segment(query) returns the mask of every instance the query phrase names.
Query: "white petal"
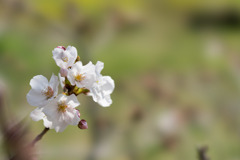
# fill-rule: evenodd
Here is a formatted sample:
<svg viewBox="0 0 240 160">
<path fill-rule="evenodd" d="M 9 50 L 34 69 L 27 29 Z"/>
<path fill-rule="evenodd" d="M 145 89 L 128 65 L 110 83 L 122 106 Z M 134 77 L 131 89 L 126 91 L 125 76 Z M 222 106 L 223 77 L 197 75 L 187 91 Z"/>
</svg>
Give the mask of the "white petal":
<svg viewBox="0 0 240 160">
<path fill-rule="evenodd" d="M 69 55 L 69 65 L 72 66 L 76 60 L 77 58 L 77 52 L 76 48 L 72 46 L 68 46 L 66 50 L 67 53 L 68 51 Z"/>
<path fill-rule="evenodd" d="M 112 101 L 110 95 L 105 96 L 102 100 L 101 98 L 98 102 L 101 106 L 106 107 L 110 106 L 112 103 Z"/>
<path fill-rule="evenodd" d="M 113 79 L 109 76 L 103 76 L 102 79 L 103 83 L 104 82 L 102 86 L 101 87 L 102 91 L 103 89 L 104 94 L 108 95 L 112 93 L 115 87 L 115 85 Z"/>
<path fill-rule="evenodd" d="M 81 69 L 82 67 L 83 66 L 81 61 L 79 61 L 75 63 L 72 67 L 75 68 L 76 66 L 77 69 Z"/>
<path fill-rule="evenodd" d="M 48 120 L 52 121 L 58 117 L 59 116 L 58 112 L 58 108 L 57 99 L 59 96 L 58 97 L 49 102 L 46 106 L 43 107 L 43 110 L 42 110 L 47 117 Z"/>
<path fill-rule="evenodd" d="M 73 68 L 68 72 L 67 79 L 68 77 L 68 79 L 71 84 L 71 85 L 75 85 L 76 84 L 75 81 L 75 76 Z"/>
<path fill-rule="evenodd" d="M 77 98 L 73 93 L 72 95 L 68 96 L 68 100 L 67 101 L 68 105 L 72 108 L 74 108 L 80 105 L 80 104 Z"/>
<path fill-rule="evenodd" d="M 92 96 L 93 100 L 96 102 L 99 100 L 97 99 L 101 99 L 101 94 L 99 90 L 99 88 L 100 87 L 96 86 L 90 89 L 90 93 L 88 95 Z"/>
<path fill-rule="evenodd" d="M 55 125 L 53 125 L 53 126 L 56 132 L 63 132 L 68 125 L 69 124 L 63 123 Z"/>
<path fill-rule="evenodd" d="M 53 74 L 52 74 L 49 84 L 52 88 L 54 92 L 53 98 L 54 97 L 58 94 L 58 86 L 59 84 L 58 77 Z"/>
<path fill-rule="evenodd" d="M 95 66 L 93 65 L 91 61 L 89 63 L 83 66 L 82 65 L 82 70 L 86 73 L 91 74 L 95 74 Z"/>
<path fill-rule="evenodd" d="M 68 46 L 66 50 L 67 51 L 72 55 L 72 56 L 77 58 L 77 49 L 73 46 Z"/>
<path fill-rule="evenodd" d="M 47 120 L 45 115 L 42 111 L 42 108 L 36 108 L 35 110 L 31 112 L 30 116 L 34 122 L 35 121 L 43 120 L 44 126 L 51 129 L 52 127 L 52 122 L 51 122 Z"/>
<path fill-rule="evenodd" d="M 34 76 L 30 81 L 30 87 L 31 85 L 32 89 L 37 90 L 41 90 L 45 89 L 48 85 L 48 81 L 47 78 L 41 75 L 36 75 L 38 76 Z"/>
<path fill-rule="evenodd" d="M 43 121 L 44 126 L 47 128 L 53 129 L 52 122 L 47 120 L 48 119 L 44 118 Z"/>
<path fill-rule="evenodd" d="M 42 111 L 42 109 L 38 108 L 37 108 L 30 113 L 30 117 L 31 117 L 33 121 L 37 121 L 42 120 L 45 115 Z"/>
<path fill-rule="evenodd" d="M 92 96 L 93 100 L 101 105 L 101 106 L 106 107 L 111 105 L 112 103 L 112 101 L 110 95 L 113 91 L 115 86 L 114 82 L 111 77 L 107 76 L 101 76 L 98 78 L 99 82 L 94 83 L 93 87 L 90 90 L 90 91 L 89 95 Z"/>
<path fill-rule="evenodd" d="M 82 62 L 80 61 L 76 62 L 74 65 L 73 63 L 71 70 L 70 68 L 67 76 L 68 79 L 71 84 L 71 85 L 75 85 L 76 84 L 75 81 L 75 77 L 81 70 L 82 66 Z"/>
<path fill-rule="evenodd" d="M 64 50 L 60 48 L 56 48 L 52 51 L 53 57 L 56 61 L 56 59 L 61 59 L 61 54 Z"/>
<path fill-rule="evenodd" d="M 41 107 L 47 104 L 48 103 L 48 99 L 47 101 L 46 96 L 42 95 L 42 93 L 38 91 L 31 89 L 27 95 L 26 97 L 29 104 L 33 106 Z"/>
<path fill-rule="evenodd" d="M 64 116 L 64 120 L 68 125 L 69 123 L 69 125 L 73 123 L 74 115 L 75 117 L 73 110 L 75 109 L 70 108 L 72 109 L 68 108 L 65 112 L 63 118 Z"/>
<path fill-rule="evenodd" d="M 96 66 L 96 72 L 99 76 L 101 72 L 104 67 L 104 63 L 100 61 L 97 61 L 95 68 Z"/>
<path fill-rule="evenodd" d="M 76 110 L 72 113 L 74 113 L 74 117 L 73 117 L 71 122 L 70 125 L 78 125 L 79 121 L 80 121 L 80 117 L 78 115 L 78 111 Z"/>
<path fill-rule="evenodd" d="M 65 77 L 62 77 L 59 72 L 59 79 L 61 87 L 64 88 L 65 84 Z"/>
</svg>

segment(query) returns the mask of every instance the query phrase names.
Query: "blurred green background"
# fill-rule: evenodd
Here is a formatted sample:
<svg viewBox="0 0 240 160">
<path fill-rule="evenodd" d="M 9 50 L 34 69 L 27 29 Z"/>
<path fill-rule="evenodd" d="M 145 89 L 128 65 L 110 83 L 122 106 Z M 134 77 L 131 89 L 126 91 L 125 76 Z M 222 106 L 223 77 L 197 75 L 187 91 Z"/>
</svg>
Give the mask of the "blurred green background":
<svg viewBox="0 0 240 160">
<path fill-rule="evenodd" d="M 116 87 L 112 95 L 113 104 L 108 108 L 103 108 L 93 102 L 91 98 L 79 95 L 81 118 L 87 120 L 89 129 L 81 130 L 74 126 L 68 126 L 64 132 L 58 133 L 51 129 L 37 145 L 37 154 L 40 160 L 82 160 L 192 160 L 197 159 L 196 147 L 205 145 L 209 147 L 208 156 L 213 160 L 235 160 L 240 159 L 240 62 L 240 0 L 214 0 L 206 1 L 184 0 L 104 0 L 100 1 L 88 0 L 57 0 L 53 1 L 41 0 L 0 0 L 0 78 L 7 88 L 7 108 L 11 111 L 11 115 L 28 124 L 31 139 L 43 130 L 42 121 L 35 122 L 30 119 L 29 114 L 34 108 L 27 103 L 26 95 L 30 89 L 29 80 L 36 75 L 44 75 L 49 79 L 52 73 L 58 74 L 59 70 L 52 58 L 51 50 L 60 45 L 66 46 L 71 45 L 76 47 L 83 63 L 102 61 L 105 65 L 102 75 L 110 75 L 115 81 Z M 0 148 L 0 160 L 5 157 L 4 152 Z"/>
</svg>

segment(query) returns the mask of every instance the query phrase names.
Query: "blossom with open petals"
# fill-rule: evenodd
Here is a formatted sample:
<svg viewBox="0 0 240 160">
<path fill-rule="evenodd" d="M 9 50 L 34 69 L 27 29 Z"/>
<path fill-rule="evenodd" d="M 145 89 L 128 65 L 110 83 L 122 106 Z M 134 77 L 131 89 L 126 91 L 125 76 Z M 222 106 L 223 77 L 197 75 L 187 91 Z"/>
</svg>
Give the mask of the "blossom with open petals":
<svg viewBox="0 0 240 160">
<path fill-rule="evenodd" d="M 64 47 L 60 46 L 57 47 L 52 51 L 53 57 L 57 65 L 62 68 L 67 69 L 67 68 L 72 66 L 77 58 L 77 51 L 75 47 L 71 46 L 69 46 L 65 49 Z"/>
<path fill-rule="evenodd" d="M 59 84 L 58 77 L 53 74 L 52 75 L 49 83 L 47 78 L 41 75 L 34 76 L 31 80 L 30 83 L 31 88 L 32 88 L 27 95 L 27 100 L 29 104 L 33 106 L 42 107 L 44 106 L 55 97 L 58 93 L 58 86 Z"/>
<path fill-rule="evenodd" d="M 87 94 L 91 96 L 92 96 L 94 101 L 101 105 L 101 106 L 106 107 L 110 106 L 112 103 L 111 97 L 110 95 L 113 91 L 115 87 L 115 85 L 113 79 L 109 76 L 102 76 L 101 74 L 102 68 L 103 70 L 104 64 L 101 62 L 99 60 L 95 66 L 96 79 L 94 83 L 90 89 L 90 93 Z"/>
<path fill-rule="evenodd" d="M 95 66 L 90 62 L 86 65 L 82 65 L 82 63 L 80 60 L 73 65 L 71 69 L 69 69 L 67 79 L 68 77 L 68 79 L 72 85 L 75 85 L 80 88 L 85 88 L 89 89 L 91 87 L 95 80 L 96 75 L 95 74 Z"/>
<path fill-rule="evenodd" d="M 78 125 L 79 121 L 80 121 L 79 112 L 75 107 L 76 107 L 81 104 L 77 101 L 77 97 L 73 94 L 69 96 L 67 96 L 63 94 L 59 94 L 58 96 L 45 106 L 43 108 L 43 113 L 45 114 L 48 121 L 52 122 L 52 129 L 53 127 L 56 131 L 57 132 L 61 132 L 69 125 Z"/>
</svg>

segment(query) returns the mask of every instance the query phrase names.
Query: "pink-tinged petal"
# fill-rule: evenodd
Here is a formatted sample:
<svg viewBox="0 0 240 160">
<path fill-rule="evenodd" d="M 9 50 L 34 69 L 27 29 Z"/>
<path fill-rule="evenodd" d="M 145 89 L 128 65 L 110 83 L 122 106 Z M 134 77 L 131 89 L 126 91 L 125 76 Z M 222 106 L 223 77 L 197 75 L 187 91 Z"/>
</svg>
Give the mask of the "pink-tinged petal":
<svg viewBox="0 0 240 160">
<path fill-rule="evenodd" d="M 68 73 L 68 70 L 63 68 L 62 69 L 61 67 L 60 72 L 61 77 L 67 77 Z"/>
<path fill-rule="evenodd" d="M 80 118 L 80 114 L 81 115 L 79 110 L 77 109 L 75 109 L 77 112 L 78 117 Z"/>
<path fill-rule="evenodd" d="M 58 46 L 56 47 L 65 51 L 67 49 L 63 46 Z"/>
<path fill-rule="evenodd" d="M 77 125 L 80 120 L 80 117 L 79 119 L 78 114 L 76 110 L 74 109 L 68 109 L 64 114 L 64 121 L 68 123 L 70 125 Z"/>
</svg>

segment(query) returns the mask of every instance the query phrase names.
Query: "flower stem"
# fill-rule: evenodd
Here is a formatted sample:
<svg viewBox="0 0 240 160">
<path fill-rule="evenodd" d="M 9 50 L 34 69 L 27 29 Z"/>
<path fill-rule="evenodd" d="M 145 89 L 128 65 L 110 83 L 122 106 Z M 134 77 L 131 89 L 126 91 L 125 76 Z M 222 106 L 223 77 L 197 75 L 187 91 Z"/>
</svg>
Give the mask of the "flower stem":
<svg viewBox="0 0 240 160">
<path fill-rule="evenodd" d="M 44 128 L 44 129 L 40 134 L 36 136 L 34 140 L 33 140 L 31 144 L 33 147 L 36 143 L 37 142 L 42 139 L 42 138 L 47 132 L 48 130 L 49 132 L 49 128 Z"/>
</svg>

